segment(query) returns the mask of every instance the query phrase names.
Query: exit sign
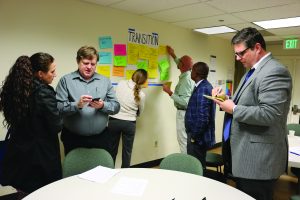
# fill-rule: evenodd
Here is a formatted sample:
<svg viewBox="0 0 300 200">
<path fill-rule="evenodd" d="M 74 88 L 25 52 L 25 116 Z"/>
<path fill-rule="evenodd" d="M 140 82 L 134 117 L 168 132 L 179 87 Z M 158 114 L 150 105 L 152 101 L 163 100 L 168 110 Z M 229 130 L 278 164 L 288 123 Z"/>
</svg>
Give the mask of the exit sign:
<svg viewBox="0 0 300 200">
<path fill-rule="evenodd" d="M 285 40 L 284 41 L 284 49 L 298 49 L 299 47 L 299 40 L 297 39 L 287 39 Z"/>
</svg>

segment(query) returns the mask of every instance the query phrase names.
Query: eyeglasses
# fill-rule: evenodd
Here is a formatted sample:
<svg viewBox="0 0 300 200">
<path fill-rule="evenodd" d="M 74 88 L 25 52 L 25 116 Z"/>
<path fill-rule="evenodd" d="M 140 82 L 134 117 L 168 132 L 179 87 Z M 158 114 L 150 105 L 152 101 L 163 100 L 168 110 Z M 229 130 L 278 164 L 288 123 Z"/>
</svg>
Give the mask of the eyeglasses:
<svg viewBox="0 0 300 200">
<path fill-rule="evenodd" d="M 249 47 L 245 49 L 244 50 L 239 52 L 235 52 L 235 55 L 240 57 L 241 59 L 247 51 L 247 50 L 251 48 Z"/>
</svg>

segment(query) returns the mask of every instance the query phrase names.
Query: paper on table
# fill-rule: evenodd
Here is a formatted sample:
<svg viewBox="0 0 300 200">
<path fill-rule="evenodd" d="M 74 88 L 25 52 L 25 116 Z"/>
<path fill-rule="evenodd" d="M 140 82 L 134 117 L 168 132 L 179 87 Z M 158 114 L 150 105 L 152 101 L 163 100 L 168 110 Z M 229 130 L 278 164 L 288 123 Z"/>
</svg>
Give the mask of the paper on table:
<svg viewBox="0 0 300 200">
<path fill-rule="evenodd" d="M 78 177 L 91 181 L 99 183 L 104 183 L 107 181 L 116 174 L 120 172 L 120 170 L 113 169 L 101 166 L 98 166 L 90 170 L 85 172 L 78 175 Z"/>
<path fill-rule="evenodd" d="M 289 149 L 290 153 L 292 153 L 296 155 L 300 156 L 300 147 L 298 146 L 296 147 L 290 147 Z"/>
<path fill-rule="evenodd" d="M 113 193 L 121 194 L 131 196 L 142 196 L 146 187 L 148 183 L 148 180 L 144 179 L 140 179 L 127 177 L 121 177 L 111 191 Z"/>
</svg>

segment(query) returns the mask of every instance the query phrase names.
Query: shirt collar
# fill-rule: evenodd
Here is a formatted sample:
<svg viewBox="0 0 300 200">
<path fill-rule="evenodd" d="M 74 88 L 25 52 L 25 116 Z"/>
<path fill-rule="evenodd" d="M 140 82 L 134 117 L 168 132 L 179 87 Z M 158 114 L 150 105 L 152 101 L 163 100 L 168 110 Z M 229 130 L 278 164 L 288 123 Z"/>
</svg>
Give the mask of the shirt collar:
<svg viewBox="0 0 300 200">
<path fill-rule="evenodd" d="M 180 74 L 179 78 L 180 78 L 190 75 L 190 72 L 192 71 L 189 70 L 185 72 Z"/>
<path fill-rule="evenodd" d="M 271 54 L 271 52 L 268 53 L 261 58 L 257 63 L 255 63 L 251 69 L 256 69 L 263 60 Z"/>
<path fill-rule="evenodd" d="M 73 74 L 73 79 L 79 79 L 86 82 L 90 82 L 96 79 L 99 80 L 101 79 L 101 75 L 95 72 L 91 78 L 92 79 L 87 80 L 83 78 L 80 74 L 78 70 L 76 70 Z"/>
<path fill-rule="evenodd" d="M 199 87 L 197 86 L 205 79 L 203 79 L 199 81 L 195 84 L 195 87 Z"/>
</svg>

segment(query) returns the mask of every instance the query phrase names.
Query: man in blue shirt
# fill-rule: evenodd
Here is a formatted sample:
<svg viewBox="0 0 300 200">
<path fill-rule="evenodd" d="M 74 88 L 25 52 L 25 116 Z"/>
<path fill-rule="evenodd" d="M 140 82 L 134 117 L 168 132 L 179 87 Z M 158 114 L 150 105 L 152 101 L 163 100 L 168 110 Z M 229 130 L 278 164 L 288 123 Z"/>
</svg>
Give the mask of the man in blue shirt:
<svg viewBox="0 0 300 200">
<path fill-rule="evenodd" d="M 108 115 L 118 113 L 120 109 L 120 105 L 116 98 L 116 96 L 112 85 L 109 79 L 95 72 L 97 63 L 99 56 L 97 51 L 94 47 L 84 46 L 78 50 L 77 55 L 78 70 L 77 70 L 62 77 L 59 82 L 56 89 L 57 93 L 58 107 L 63 116 L 64 126 L 61 135 L 61 139 L 64 145 L 65 153 L 66 154 L 73 149 L 78 147 L 95 148 L 103 148 L 110 152 L 109 145 L 109 136 L 107 132 Z"/>
<path fill-rule="evenodd" d="M 207 78 L 209 72 L 209 68 L 206 63 L 202 62 L 197 62 L 192 68 L 191 78 L 195 81 L 196 84 L 189 101 L 188 104 L 185 116 L 185 126 L 188 138 L 187 143 L 187 153 L 195 157 L 200 161 L 205 171 L 206 165 L 205 159 L 207 149 L 211 147 L 215 144 L 215 103 L 211 100 L 204 97 L 203 95 L 211 96 L 212 86 L 208 81 Z"/>
</svg>

